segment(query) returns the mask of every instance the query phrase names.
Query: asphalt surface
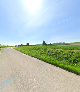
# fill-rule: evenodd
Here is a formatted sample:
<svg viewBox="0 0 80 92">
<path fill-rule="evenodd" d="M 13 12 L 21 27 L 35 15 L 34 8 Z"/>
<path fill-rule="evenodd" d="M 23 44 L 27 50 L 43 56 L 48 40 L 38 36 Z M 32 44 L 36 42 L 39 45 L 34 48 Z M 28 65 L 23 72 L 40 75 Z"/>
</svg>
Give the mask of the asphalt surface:
<svg viewBox="0 0 80 92">
<path fill-rule="evenodd" d="M 23 54 L 15 50 L 10 48 L 7 48 L 3 50 L 0 54 L 0 92 L 80 92 L 80 76 L 77 75 L 66 71 L 57 67 L 54 66 L 46 63 L 39 60 Z"/>
</svg>

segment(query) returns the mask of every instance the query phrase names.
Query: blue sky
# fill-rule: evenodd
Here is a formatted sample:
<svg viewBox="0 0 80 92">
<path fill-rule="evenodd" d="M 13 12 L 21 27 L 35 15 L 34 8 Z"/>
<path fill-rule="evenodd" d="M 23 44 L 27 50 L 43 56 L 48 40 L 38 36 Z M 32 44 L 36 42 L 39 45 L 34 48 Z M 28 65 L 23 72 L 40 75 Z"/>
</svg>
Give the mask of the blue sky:
<svg viewBox="0 0 80 92">
<path fill-rule="evenodd" d="M 26 44 L 28 41 L 31 44 L 42 43 L 43 39 L 44 40 L 48 43 L 53 42 L 51 43 L 58 42 L 76 42 L 80 41 L 80 0 L 0 0 L 0 43 L 3 44 L 15 45 L 16 44 Z"/>
</svg>

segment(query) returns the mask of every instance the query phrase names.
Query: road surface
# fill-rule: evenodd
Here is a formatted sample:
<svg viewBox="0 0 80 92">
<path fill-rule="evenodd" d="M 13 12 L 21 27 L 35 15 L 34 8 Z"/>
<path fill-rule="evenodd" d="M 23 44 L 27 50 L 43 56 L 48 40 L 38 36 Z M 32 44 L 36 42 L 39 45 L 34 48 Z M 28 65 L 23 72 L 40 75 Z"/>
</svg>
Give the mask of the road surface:
<svg viewBox="0 0 80 92">
<path fill-rule="evenodd" d="M 66 71 L 57 67 L 54 66 L 41 61 L 37 59 L 33 58 L 29 56 L 27 56 L 15 50 L 10 48 L 7 48 L 3 50 L 0 55 L 0 92 L 80 92 L 80 76 L 74 74 Z"/>
</svg>

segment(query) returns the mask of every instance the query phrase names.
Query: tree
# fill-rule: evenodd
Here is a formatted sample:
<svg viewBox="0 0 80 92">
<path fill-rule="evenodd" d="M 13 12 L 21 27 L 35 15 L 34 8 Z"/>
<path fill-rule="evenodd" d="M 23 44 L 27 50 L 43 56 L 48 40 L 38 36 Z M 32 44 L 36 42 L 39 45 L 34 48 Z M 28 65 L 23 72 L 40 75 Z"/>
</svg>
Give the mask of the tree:
<svg viewBox="0 0 80 92">
<path fill-rule="evenodd" d="M 43 45 L 47 45 L 45 41 L 43 41 L 42 45 L 43 43 Z"/>
<path fill-rule="evenodd" d="M 27 46 L 29 46 L 29 43 L 27 43 Z"/>
<path fill-rule="evenodd" d="M 23 46 L 23 44 L 20 45 Z"/>
</svg>

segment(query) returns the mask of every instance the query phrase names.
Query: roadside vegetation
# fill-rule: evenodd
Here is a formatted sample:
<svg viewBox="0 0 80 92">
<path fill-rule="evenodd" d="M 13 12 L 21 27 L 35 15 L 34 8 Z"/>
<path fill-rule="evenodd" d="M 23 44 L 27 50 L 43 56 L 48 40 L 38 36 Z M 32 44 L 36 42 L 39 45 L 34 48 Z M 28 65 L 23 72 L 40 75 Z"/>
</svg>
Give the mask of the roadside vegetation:
<svg viewBox="0 0 80 92">
<path fill-rule="evenodd" d="M 2 48 L 6 48 L 8 46 L 0 46 L 0 51 Z"/>
<path fill-rule="evenodd" d="M 15 49 L 23 53 L 39 59 L 42 60 L 43 60 L 43 61 L 56 66 L 62 68 L 66 70 L 74 73 L 80 75 L 80 46 L 59 46 L 55 45 L 57 46 L 24 46 L 18 47 Z"/>
</svg>

